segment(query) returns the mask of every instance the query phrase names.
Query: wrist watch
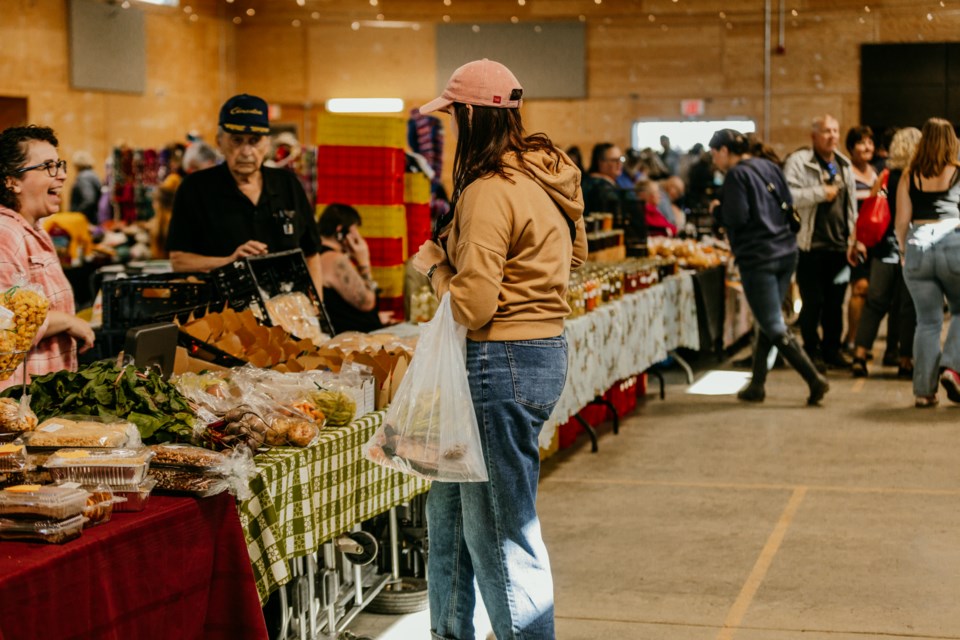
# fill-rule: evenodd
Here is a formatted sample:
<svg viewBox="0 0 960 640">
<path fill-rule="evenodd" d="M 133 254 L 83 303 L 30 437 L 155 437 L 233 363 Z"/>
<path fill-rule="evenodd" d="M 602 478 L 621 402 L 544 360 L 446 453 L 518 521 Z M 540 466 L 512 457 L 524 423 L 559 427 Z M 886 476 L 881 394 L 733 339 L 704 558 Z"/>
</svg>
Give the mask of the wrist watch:
<svg viewBox="0 0 960 640">
<path fill-rule="evenodd" d="M 438 264 L 440 263 L 436 263 L 431 266 L 425 276 L 429 279 L 427 280 L 432 280 L 432 278 L 435 272 L 440 265 Z"/>
</svg>

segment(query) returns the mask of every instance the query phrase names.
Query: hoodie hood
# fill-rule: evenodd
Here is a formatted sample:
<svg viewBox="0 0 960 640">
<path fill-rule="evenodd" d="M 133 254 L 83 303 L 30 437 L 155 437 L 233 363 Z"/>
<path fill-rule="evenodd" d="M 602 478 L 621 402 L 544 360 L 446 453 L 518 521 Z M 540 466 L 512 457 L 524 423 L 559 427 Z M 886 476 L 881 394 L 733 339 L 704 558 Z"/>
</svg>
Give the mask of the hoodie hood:
<svg viewBox="0 0 960 640">
<path fill-rule="evenodd" d="M 528 175 L 554 200 L 567 217 L 575 222 L 582 217 L 584 205 L 581 187 L 581 172 L 563 151 L 557 150 L 558 156 L 539 150 L 523 154 L 524 165 L 519 164 L 515 154 L 509 152 L 504 158 L 504 164 L 510 168 Z"/>
</svg>

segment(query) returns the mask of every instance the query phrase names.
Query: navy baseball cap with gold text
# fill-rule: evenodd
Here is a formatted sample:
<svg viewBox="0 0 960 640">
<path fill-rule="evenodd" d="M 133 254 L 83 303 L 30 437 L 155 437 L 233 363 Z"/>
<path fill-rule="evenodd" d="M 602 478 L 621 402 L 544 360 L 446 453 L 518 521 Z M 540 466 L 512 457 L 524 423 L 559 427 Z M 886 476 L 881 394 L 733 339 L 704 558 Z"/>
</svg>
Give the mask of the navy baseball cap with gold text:
<svg viewBox="0 0 960 640">
<path fill-rule="evenodd" d="M 234 133 L 269 134 L 270 130 L 268 115 L 268 105 L 262 98 L 246 94 L 240 94 L 232 97 L 225 102 L 220 111 L 218 125 L 227 132 Z"/>
</svg>

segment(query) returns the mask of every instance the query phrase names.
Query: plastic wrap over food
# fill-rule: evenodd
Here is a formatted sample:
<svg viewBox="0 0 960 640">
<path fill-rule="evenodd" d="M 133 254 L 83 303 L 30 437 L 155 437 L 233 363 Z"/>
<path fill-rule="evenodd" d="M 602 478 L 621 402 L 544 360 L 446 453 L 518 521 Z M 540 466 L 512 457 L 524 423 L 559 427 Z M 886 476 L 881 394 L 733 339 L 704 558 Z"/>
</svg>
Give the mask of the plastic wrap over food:
<svg viewBox="0 0 960 640">
<path fill-rule="evenodd" d="M 35 431 L 25 434 L 24 438 L 29 448 L 64 448 L 73 447 L 136 448 L 142 446 L 139 430 L 136 425 L 128 421 L 92 416 L 66 415 L 48 419 L 38 425 Z"/>
<path fill-rule="evenodd" d="M 319 346 L 331 338 L 321 330 L 318 315 L 318 311 L 307 295 L 301 292 L 292 292 L 281 294 L 270 298 L 265 302 L 272 324 L 281 326 L 287 332 L 301 339 L 308 339 Z"/>
<path fill-rule="evenodd" d="M 185 444 L 161 444 L 148 447 L 156 454 L 152 462 L 152 473 L 158 480 L 158 487 L 167 490 L 187 492 L 205 496 L 221 492 L 225 490 L 241 500 L 245 500 L 253 495 L 249 487 L 250 480 L 256 475 L 256 468 L 251 451 L 245 447 L 238 447 L 227 452 L 220 452 Z"/>
<path fill-rule="evenodd" d="M 46 318 L 50 303 L 39 286 L 28 283 L 25 278 L 21 278 L 10 287 L 0 294 L 0 381 L 7 380 L 22 363 L 35 341 L 39 330 Z"/>
<path fill-rule="evenodd" d="M 11 398 L 0 398 L 0 432 L 19 432 L 30 431 L 36 428 L 38 423 L 37 416 L 30 408 L 28 395 L 23 395 L 19 401 Z"/>
</svg>

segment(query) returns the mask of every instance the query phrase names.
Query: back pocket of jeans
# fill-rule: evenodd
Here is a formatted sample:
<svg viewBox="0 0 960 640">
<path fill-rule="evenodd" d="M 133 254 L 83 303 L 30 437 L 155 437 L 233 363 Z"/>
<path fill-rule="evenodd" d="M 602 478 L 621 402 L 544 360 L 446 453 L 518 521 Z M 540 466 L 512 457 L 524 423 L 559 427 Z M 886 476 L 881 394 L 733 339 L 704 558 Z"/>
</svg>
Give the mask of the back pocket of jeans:
<svg viewBox="0 0 960 640">
<path fill-rule="evenodd" d="M 512 375 L 515 401 L 520 404 L 547 412 L 551 411 L 562 393 L 566 377 L 567 365 L 567 350 L 564 341 L 556 339 L 515 341 L 504 344 Z"/>
</svg>

